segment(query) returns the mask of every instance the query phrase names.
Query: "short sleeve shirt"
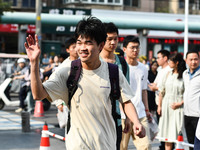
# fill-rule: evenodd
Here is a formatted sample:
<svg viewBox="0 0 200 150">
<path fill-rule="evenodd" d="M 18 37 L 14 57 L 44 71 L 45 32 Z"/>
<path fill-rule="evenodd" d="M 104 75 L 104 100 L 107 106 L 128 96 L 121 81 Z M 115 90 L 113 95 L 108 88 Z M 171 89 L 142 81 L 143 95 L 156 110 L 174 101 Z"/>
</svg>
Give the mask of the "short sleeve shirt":
<svg viewBox="0 0 200 150">
<path fill-rule="evenodd" d="M 142 90 L 147 90 L 147 85 L 148 71 L 146 67 L 141 63 L 139 61 L 137 66 L 135 66 L 129 65 L 130 75 L 129 73 L 130 79 L 130 85 L 133 93 L 134 91 L 135 93 L 135 95 L 131 100 L 135 107 L 139 118 L 142 118 L 146 116 L 144 104 L 142 98 Z"/>
<path fill-rule="evenodd" d="M 164 78 L 168 72 L 172 70 L 168 65 L 167 67 L 163 68 L 162 67 L 159 71 L 158 69 L 158 73 L 154 81 L 154 83 L 156 83 L 159 90 L 161 86 L 163 81 L 165 78 Z M 157 91 L 155 92 L 156 100 L 156 104 L 158 105 L 159 100 L 158 99 L 159 95 L 158 97 L 159 91 Z"/>
<path fill-rule="evenodd" d="M 71 101 L 71 114 L 70 112 L 71 120 L 71 127 L 66 139 L 71 139 L 66 141 L 66 146 L 68 150 L 84 149 L 107 150 L 112 150 L 116 149 L 116 131 L 114 121 L 111 112 L 111 101 L 109 98 L 111 88 L 110 85 L 108 69 L 108 64 L 102 60 L 100 67 L 95 70 L 90 70 L 82 69 L 81 77 L 79 78 L 78 87 Z M 70 67 L 66 67 L 59 70 L 55 75 L 55 76 L 43 83 L 44 87 L 52 99 L 60 99 L 64 100 L 67 105 L 68 101 L 68 92 L 66 84 L 70 71 Z M 126 102 L 132 98 L 133 96 L 131 89 L 126 79 L 122 74 L 122 70 L 119 70 L 119 79 L 122 101 L 122 102 Z"/>
</svg>

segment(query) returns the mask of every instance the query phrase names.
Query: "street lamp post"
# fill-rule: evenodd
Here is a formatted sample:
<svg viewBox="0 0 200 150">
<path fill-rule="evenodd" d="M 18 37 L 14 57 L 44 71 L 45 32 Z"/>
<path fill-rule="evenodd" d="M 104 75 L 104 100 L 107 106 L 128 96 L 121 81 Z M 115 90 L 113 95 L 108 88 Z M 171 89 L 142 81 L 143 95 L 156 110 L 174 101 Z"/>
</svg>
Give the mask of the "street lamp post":
<svg viewBox="0 0 200 150">
<path fill-rule="evenodd" d="M 41 42 L 42 38 L 41 33 L 41 8 L 42 10 L 41 5 L 42 7 L 41 3 L 42 5 L 41 0 L 36 0 L 36 33 L 38 37 L 38 41 L 40 46 L 41 46 Z"/>
<path fill-rule="evenodd" d="M 186 58 L 186 54 L 188 50 L 188 14 L 189 4 L 189 0 L 185 0 L 185 19 L 184 34 L 184 58 Z"/>
</svg>

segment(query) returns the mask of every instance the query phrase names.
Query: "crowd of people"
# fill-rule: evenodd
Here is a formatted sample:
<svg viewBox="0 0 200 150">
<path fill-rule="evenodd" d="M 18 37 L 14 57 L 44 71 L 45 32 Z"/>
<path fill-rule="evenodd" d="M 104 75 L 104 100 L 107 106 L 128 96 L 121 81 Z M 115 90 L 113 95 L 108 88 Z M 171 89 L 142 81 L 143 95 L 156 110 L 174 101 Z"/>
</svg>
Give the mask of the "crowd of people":
<svg viewBox="0 0 200 150">
<path fill-rule="evenodd" d="M 186 132 L 188 142 L 195 145 L 195 150 L 200 149 L 200 123 L 198 123 L 200 112 L 200 60 L 198 51 L 188 51 L 184 60 L 182 54 L 178 53 L 171 54 L 166 50 L 161 50 L 157 52 L 157 56 L 147 63 L 145 59 L 139 60 L 140 44 L 139 38 L 134 36 L 126 36 L 123 42 L 123 49 L 119 51 L 118 44 L 118 28 L 112 23 L 103 23 L 98 19 L 94 17 L 90 17 L 82 20 L 77 24 L 74 37 L 66 41 L 66 50 L 69 54 L 68 58 L 59 62 L 58 56 L 48 57 L 45 53 L 41 62 L 44 67 L 41 75 L 39 60 L 41 52 L 37 36 L 33 37 L 27 36 L 25 46 L 31 64 L 27 67 L 24 66 L 24 71 L 20 71 L 20 76 L 14 78 L 25 82 L 21 82 L 20 97 L 20 108 L 15 112 L 21 112 L 25 107 L 23 102 L 26 97 L 27 87 L 31 87 L 32 92 L 34 99 L 39 100 L 46 98 L 54 102 L 59 110 L 62 111 L 64 106 L 70 106 L 70 127 L 69 131 L 66 130 L 66 138 L 71 140 L 66 140 L 66 149 L 71 150 L 80 149 L 127 150 L 129 141 L 131 136 L 135 147 L 139 150 L 151 150 L 151 143 L 149 123 L 154 119 L 157 121 L 159 130 L 158 136 L 167 139 L 176 140 L 180 132 Z M 121 97 L 112 106 L 112 101 L 110 97 L 110 92 L 112 89 L 109 77 L 108 63 L 117 65 L 119 69 L 118 81 Z M 74 86 L 75 88 L 71 100 L 69 94 L 69 90 L 66 84 L 70 75 L 72 61 L 79 59 L 82 67 L 81 74 Z M 172 142 L 166 142 L 161 140 L 161 144 L 159 148 L 162 150 L 172 150 L 174 146 Z M 118 115 L 117 122 L 113 122 L 116 116 L 112 117 L 112 112 L 113 106 Z M 18 64 L 23 63 L 22 59 L 18 59 Z"/>
</svg>

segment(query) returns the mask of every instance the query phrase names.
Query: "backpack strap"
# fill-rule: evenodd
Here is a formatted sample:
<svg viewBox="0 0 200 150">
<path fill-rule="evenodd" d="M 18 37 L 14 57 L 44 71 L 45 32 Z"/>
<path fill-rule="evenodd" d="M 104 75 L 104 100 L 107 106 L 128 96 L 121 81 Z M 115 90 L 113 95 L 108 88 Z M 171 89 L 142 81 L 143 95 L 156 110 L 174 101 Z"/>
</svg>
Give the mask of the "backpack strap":
<svg viewBox="0 0 200 150">
<path fill-rule="evenodd" d="M 68 102 L 69 109 L 70 111 L 71 104 L 71 100 L 78 87 L 78 80 L 79 80 L 82 68 L 81 61 L 82 60 L 78 59 L 71 62 L 71 67 L 70 74 L 67 81 L 68 93 L 69 97 Z M 68 134 L 69 131 L 71 126 L 70 117 L 70 113 L 68 113 L 67 131 Z"/>
<path fill-rule="evenodd" d="M 71 100 L 78 87 L 77 84 L 80 77 L 81 72 L 82 68 L 81 61 L 82 60 L 78 59 L 71 62 L 71 67 L 70 74 L 67 81 L 67 84 L 69 96 L 68 104 L 70 109 L 71 104 Z"/>
<path fill-rule="evenodd" d="M 127 64 L 125 59 L 123 59 L 125 58 L 117 55 L 116 55 L 119 59 L 122 66 L 122 70 L 125 77 L 127 73 Z"/>
<path fill-rule="evenodd" d="M 112 106 L 112 115 L 114 119 L 116 124 L 117 124 L 117 119 L 120 119 L 121 117 L 116 111 L 116 100 L 118 100 L 119 99 L 121 95 L 120 94 L 119 79 L 119 73 L 118 66 L 114 64 L 108 63 L 109 75 L 109 76 L 111 87 L 110 97 Z"/>
</svg>

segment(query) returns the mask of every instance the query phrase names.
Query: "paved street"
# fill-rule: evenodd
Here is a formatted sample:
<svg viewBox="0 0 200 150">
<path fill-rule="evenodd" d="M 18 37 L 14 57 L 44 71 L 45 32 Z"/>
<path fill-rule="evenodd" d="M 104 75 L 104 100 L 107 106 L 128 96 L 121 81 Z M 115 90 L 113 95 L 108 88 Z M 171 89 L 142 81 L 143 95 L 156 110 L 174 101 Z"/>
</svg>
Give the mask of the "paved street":
<svg viewBox="0 0 200 150">
<path fill-rule="evenodd" d="M 22 132 L 21 119 L 21 115 L 13 111 L 18 107 L 6 107 L 2 110 L 0 112 L 0 146 L 1 144 L 0 150 L 23 150 L 21 149 L 28 150 L 38 150 L 40 146 L 41 135 L 41 131 L 43 126 L 45 122 L 45 120 L 48 124 L 49 131 L 64 136 L 64 129 L 62 129 L 58 128 L 58 124 L 56 116 L 57 109 L 53 105 L 50 110 L 44 112 L 45 116 L 43 117 L 36 118 L 31 115 L 30 118 L 30 125 L 31 131 L 29 132 Z M 65 148 L 64 142 L 55 138 L 51 137 L 50 138 L 50 145 L 51 150 L 55 150 L 57 149 L 61 150 L 63 149 L 64 150 Z"/>
<path fill-rule="evenodd" d="M 38 150 L 40 146 L 41 132 L 43 126 L 45 121 L 49 124 L 48 125 L 49 131 L 59 135 L 64 136 L 64 129 L 59 129 L 58 124 L 56 116 L 57 110 L 55 106 L 51 106 L 50 110 L 44 112 L 45 117 L 40 117 L 36 118 L 31 115 L 30 117 L 30 121 L 31 131 L 29 132 L 22 132 L 21 121 L 21 115 L 14 112 L 15 108 L 17 107 L 6 107 L 2 110 L 0 110 L 0 150 L 23 150 L 21 149 L 28 150 Z M 65 149 L 65 147 L 64 142 L 55 138 L 51 137 L 50 138 L 50 145 L 51 150 L 55 150 L 59 149 L 60 150 Z M 152 142 L 152 150 L 158 150 L 159 143 L 158 140 L 154 140 L 154 142 Z M 131 150 L 136 150 L 131 140 L 130 140 L 128 149 Z"/>
</svg>

